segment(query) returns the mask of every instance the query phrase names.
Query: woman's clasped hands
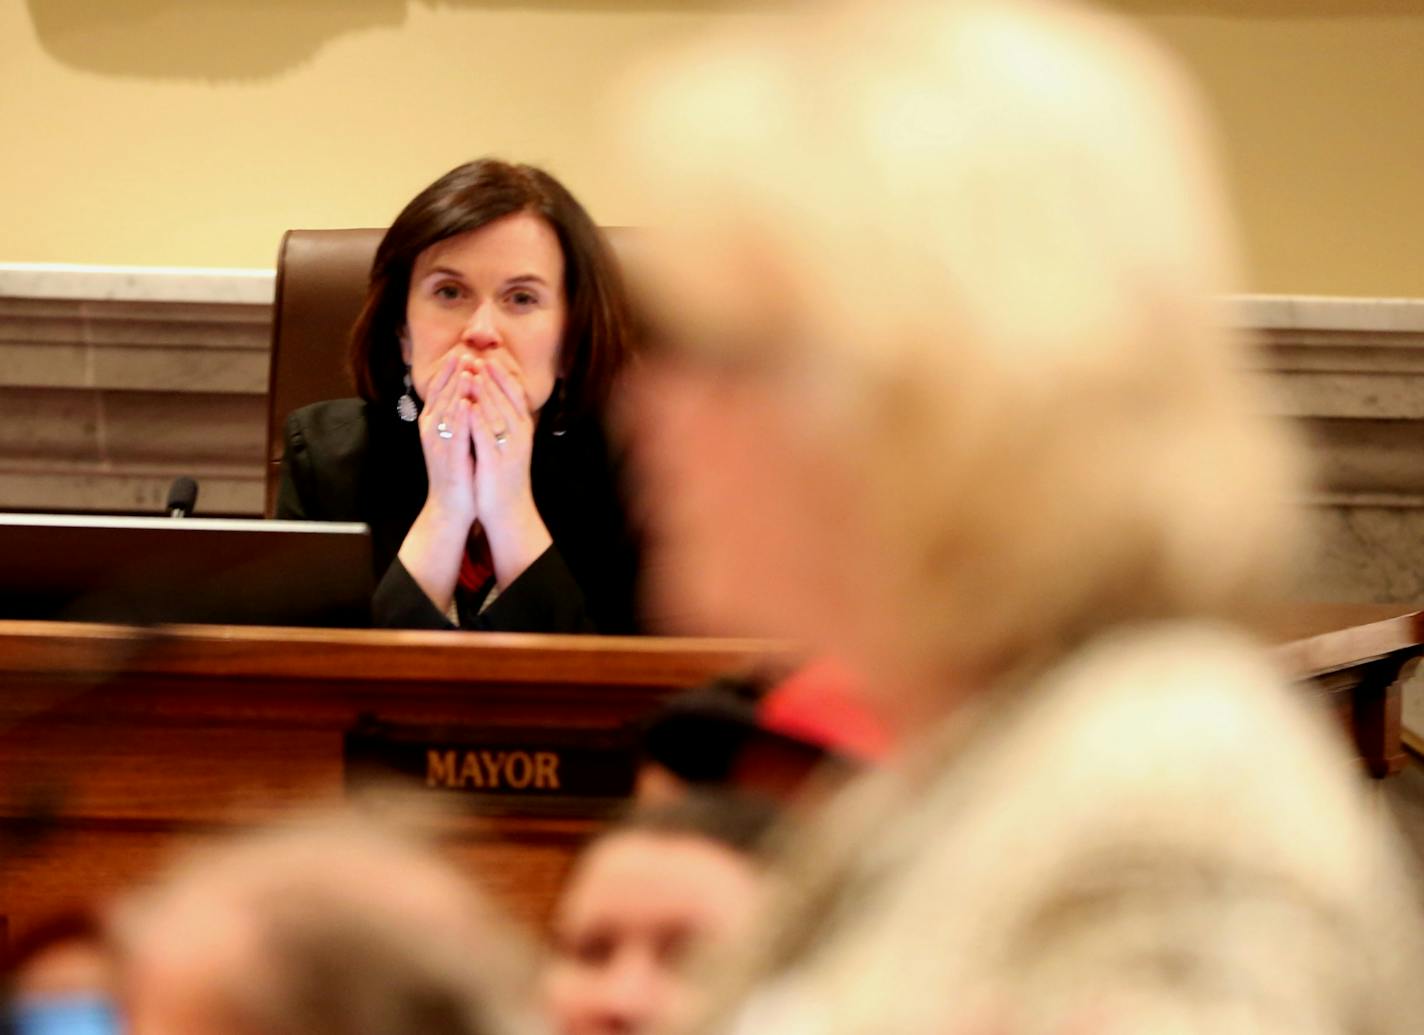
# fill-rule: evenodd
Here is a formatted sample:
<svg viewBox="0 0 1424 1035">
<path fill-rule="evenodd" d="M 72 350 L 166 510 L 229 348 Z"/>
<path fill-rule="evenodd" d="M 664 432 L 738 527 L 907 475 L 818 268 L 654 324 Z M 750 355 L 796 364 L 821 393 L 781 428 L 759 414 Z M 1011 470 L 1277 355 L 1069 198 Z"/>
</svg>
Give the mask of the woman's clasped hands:
<svg viewBox="0 0 1424 1035">
<path fill-rule="evenodd" d="M 488 542 L 498 584 L 502 590 L 550 545 L 551 539 L 534 502 L 530 473 L 536 415 L 531 411 L 523 374 L 515 358 L 495 348 L 475 354 L 463 346 L 452 349 L 428 384 L 428 398 L 418 423 L 430 486 L 422 518 L 428 518 L 441 539 L 465 543 L 478 522 Z"/>
</svg>

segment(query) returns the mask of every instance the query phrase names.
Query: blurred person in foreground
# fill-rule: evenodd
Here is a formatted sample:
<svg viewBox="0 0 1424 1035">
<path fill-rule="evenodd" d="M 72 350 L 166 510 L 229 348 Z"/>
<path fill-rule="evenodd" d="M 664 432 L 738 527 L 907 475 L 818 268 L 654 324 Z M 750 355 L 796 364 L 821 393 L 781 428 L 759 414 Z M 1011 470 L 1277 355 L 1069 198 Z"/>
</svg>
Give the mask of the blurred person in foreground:
<svg viewBox="0 0 1424 1035">
<path fill-rule="evenodd" d="M 1285 430 L 1276 426 L 1215 301 L 1230 287 L 1229 227 L 1195 98 L 1162 56 L 1119 21 L 1068 3 L 854 4 L 765 17 L 643 76 L 628 96 L 629 157 L 668 233 L 640 278 L 654 333 L 627 407 L 645 499 L 653 501 L 657 609 L 698 617 L 698 630 L 789 637 L 852 663 L 900 740 L 896 759 L 837 799 L 787 860 L 785 895 L 699 1030 L 756 1033 L 1056 1033 L 1405 1033 L 1421 1023 L 1417 914 L 1399 864 L 1340 739 L 1243 630 L 1271 602 L 1285 557 L 1299 461 Z"/>
<path fill-rule="evenodd" d="M 596 839 L 582 852 L 556 907 L 553 924 L 554 950 L 544 978 L 545 1001 L 558 1035 L 623 1035 L 664 1029 L 688 1019 L 696 987 L 691 970 L 701 956 L 736 944 L 765 902 L 765 873 L 759 851 L 777 810 L 764 799 L 695 790 L 679 801 L 640 808 Z"/>
<path fill-rule="evenodd" d="M 4 1035 L 114 1035 L 119 1029 L 114 1004 L 117 980 L 114 957 L 101 921 L 87 908 L 58 913 L 0 948 L 5 963 L 0 974 L 0 1032 Z"/>
<path fill-rule="evenodd" d="M 121 907 L 115 926 L 123 960 L 126 1031 L 131 1035 L 503 1035 L 529 1031 L 529 957 L 523 945 L 459 873 L 418 844 L 352 821 L 335 821 L 260 834 L 190 856 L 155 887 Z"/>
</svg>

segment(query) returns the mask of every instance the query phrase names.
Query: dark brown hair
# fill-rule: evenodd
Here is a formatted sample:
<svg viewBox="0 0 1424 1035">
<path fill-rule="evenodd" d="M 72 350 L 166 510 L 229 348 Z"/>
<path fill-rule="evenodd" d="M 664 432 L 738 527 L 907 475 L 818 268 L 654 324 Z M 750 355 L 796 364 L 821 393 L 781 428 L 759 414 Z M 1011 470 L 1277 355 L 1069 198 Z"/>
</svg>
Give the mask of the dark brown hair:
<svg viewBox="0 0 1424 1035">
<path fill-rule="evenodd" d="M 741 855 L 757 858 L 765 847 L 765 842 L 783 819 L 783 809 L 769 797 L 726 790 L 693 789 L 677 800 L 653 804 L 635 805 L 592 839 L 590 845 L 628 833 L 644 833 L 675 837 L 697 837 L 716 843 Z"/>
<path fill-rule="evenodd" d="M 560 363 L 563 386 L 562 411 L 575 415 L 598 411 L 606 401 L 623 359 L 628 331 L 628 307 L 619 270 L 601 233 L 578 201 L 557 180 L 539 168 L 486 158 L 456 167 L 426 188 L 403 209 L 383 238 L 375 254 L 365 302 L 352 331 L 348 360 L 358 393 L 368 401 L 391 407 L 402 390 L 404 367 L 397 338 L 405 322 L 410 279 L 416 258 L 433 244 L 526 210 L 540 215 L 556 233 L 564 256 L 567 319 Z"/>
<path fill-rule="evenodd" d="M 6 987 L 23 968 L 53 948 L 74 943 L 85 943 L 108 950 L 107 933 L 96 914 L 90 910 L 77 908 L 49 916 L 24 934 L 11 940 L 8 945 L 0 945 L 0 999 Z"/>
</svg>

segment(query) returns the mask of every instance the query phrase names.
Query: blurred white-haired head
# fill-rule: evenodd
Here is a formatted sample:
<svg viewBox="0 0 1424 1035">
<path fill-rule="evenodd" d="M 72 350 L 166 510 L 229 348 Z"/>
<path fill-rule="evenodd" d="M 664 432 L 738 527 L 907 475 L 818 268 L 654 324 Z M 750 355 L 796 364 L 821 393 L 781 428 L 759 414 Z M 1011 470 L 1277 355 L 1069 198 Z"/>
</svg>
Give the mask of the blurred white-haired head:
<svg viewBox="0 0 1424 1035">
<path fill-rule="evenodd" d="M 795 636 L 847 654 L 893 683 L 978 681 L 1052 655 L 1114 623 L 1171 616 L 1239 616 L 1268 591 L 1284 554 L 1298 463 L 1287 433 L 1263 417 L 1267 408 L 1217 307 L 1234 274 L 1230 228 L 1202 116 L 1188 87 L 1156 49 L 1115 19 L 1068 2 L 964 0 L 960 2 L 823 4 L 749 18 L 737 29 L 644 71 L 625 95 L 625 152 L 660 226 L 657 245 L 634 273 L 653 331 L 629 410 L 660 563 L 653 599 L 705 629 Z"/>
</svg>

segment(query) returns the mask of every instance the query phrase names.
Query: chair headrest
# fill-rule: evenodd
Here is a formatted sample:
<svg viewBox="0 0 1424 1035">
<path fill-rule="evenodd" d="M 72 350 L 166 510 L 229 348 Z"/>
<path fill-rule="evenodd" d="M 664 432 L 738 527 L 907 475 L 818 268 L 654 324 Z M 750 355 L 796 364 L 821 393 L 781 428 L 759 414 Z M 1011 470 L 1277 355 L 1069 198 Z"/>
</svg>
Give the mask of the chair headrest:
<svg viewBox="0 0 1424 1035">
<path fill-rule="evenodd" d="M 284 235 L 278 255 L 272 335 L 272 358 L 269 388 L 269 441 L 270 459 L 280 459 L 282 422 L 290 411 L 318 400 L 348 396 L 354 392 L 345 367 L 348 338 L 365 296 L 372 259 L 385 230 L 376 229 L 290 230 Z"/>
</svg>

